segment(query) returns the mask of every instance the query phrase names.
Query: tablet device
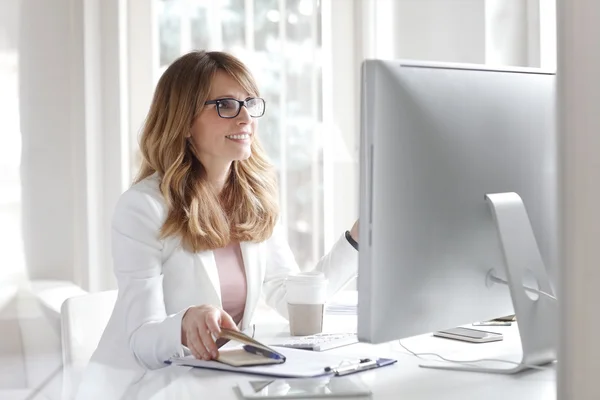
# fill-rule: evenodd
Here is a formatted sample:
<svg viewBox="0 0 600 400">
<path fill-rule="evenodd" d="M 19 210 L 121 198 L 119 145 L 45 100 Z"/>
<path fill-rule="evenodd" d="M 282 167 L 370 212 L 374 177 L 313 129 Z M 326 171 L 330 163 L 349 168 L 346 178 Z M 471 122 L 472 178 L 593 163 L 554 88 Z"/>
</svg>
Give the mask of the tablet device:
<svg viewBox="0 0 600 400">
<path fill-rule="evenodd" d="M 243 381 L 237 384 L 242 396 L 246 399 L 299 399 L 322 398 L 347 398 L 368 396 L 372 395 L 370 389 L 359 379 L 355 377 L 332 377 L 328 377 L 301 379 L 267 379 Z"/>
</svg>

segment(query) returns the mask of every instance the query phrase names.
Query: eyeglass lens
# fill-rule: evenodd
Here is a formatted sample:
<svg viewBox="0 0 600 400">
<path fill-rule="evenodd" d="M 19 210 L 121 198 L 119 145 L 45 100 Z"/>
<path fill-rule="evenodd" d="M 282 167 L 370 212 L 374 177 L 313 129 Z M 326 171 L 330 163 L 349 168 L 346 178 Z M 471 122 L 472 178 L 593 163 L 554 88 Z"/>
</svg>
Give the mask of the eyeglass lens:
<svg viewBox="0 0 600 400">
<path fill-rule="evenodd" d="M 231 99 L 224 99 L 219 101 L 218 105 L 218 109 L 219 113 L 222 117 L 234 117 L 238 115 L 241 106 L 239 102 L 235 100 Z M 255 98 L 246 100 L 246 106 L 251 117 L 259 117 L 263 115 L 264 111 L 264 101 L 259 98 Z"/>
</svg>

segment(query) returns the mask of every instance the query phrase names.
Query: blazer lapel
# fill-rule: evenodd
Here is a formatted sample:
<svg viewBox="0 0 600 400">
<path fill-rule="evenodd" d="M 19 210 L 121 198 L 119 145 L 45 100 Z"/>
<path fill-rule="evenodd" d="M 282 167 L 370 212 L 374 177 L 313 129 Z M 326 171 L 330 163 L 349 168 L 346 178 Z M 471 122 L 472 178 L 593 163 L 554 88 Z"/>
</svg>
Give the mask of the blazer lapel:
<svg viewBox="0 0 600 400">
<path fill-rule="evenodd" d="M 208 277 L 217 299 L 219 307 L 222 307 L 222 300 L 220 286 L 220 281 L 213 251 L 203 251 L 196 254 L 197 258 L 200 262 L 200 267 L 204 269 L 204 271 Z M 198 276 L 199 282 L 206 281 Z M 204 288 L 206 286 L 200 286 Z"/>
<path fill-rule="evenodd" d="M 242 329 L 246 329 L 252 318 L 252 313 L 255 308 L 258 301 L 262 283 L 261 280 L 261 268 L 259 249 L 260 244 L 249 242 L 241 242 L 240 246 L 244 265 L 247 284 L 247 294 L 243 320 L 242 321 Z"/>
</svg>

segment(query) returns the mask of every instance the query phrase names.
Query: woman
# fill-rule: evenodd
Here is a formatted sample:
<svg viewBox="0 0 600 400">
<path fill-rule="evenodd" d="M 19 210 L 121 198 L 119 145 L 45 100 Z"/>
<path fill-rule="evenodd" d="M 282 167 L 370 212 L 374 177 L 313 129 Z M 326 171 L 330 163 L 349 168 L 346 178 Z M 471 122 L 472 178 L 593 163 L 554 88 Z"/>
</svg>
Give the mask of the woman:
<svg viewBox="0 0 600 400">
<path fill-rule="evenodd" d="M 192 52 L 179 58 L 165 72 L 158 83 L 141 138 L 142 167 L 134 185 L 121 196 L 115 211 L 112 228 L 113 258 L 119 291 L 115 308 L 92 361 L 105 362 L 109 354 L 119 354 L 118 367 L 142 366 L 146 369 L 160 368 L 170 356 L 183 355 L 184 345 L 198 358 L 207 360 L 217 357 L 217 346 L 213 338 L 219 334 L 221 327 L 245 329 L 249 324 L 261 293 L 265 294 L 266 302 L 286 317 L 284 281 L 287 275 L 299 271 L 291 251 L 277 225 L 278 214 L 276 181 L 257 137 L 257 119 L 264 114 L 265 107 L 252 76 L 243 64 L 231 55 L 219 52 Z M 315 267 L 326 275 L 330 283 L 328 294 L 333 294 L 356 275 L 358 258 L 356 248 L 358 223 L 349 231 Z"/>
</svg>

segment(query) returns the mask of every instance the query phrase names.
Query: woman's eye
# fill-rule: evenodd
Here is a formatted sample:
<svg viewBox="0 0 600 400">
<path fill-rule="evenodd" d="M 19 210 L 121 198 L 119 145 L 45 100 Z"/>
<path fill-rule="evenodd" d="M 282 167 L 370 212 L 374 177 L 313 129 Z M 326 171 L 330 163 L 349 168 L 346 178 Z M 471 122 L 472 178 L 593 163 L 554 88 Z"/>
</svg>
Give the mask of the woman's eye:
<svg viewBox="0 0 600 400">
<path fill-rule="evenodd" d="M 227 100 L 225 101 L 221 101 L 219 104 L 221 109 L 234 109 L 236 108 L 236 104 L 237 102 Z"/>
</svg>

